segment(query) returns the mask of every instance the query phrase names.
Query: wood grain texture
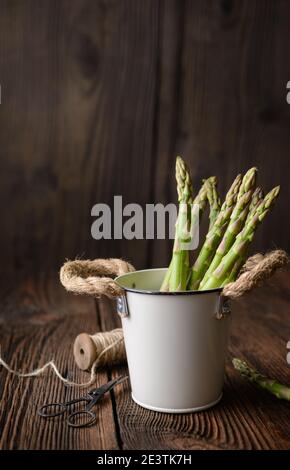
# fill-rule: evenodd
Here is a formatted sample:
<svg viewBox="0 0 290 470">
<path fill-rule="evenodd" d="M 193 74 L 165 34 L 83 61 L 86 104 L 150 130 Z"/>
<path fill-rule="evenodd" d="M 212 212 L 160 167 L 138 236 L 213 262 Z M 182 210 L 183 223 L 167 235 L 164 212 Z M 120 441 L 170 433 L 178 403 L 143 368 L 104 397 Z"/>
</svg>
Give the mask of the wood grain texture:
<svg viewBox="0 0 290 470">
<path fill-rule="evenodd" d="M 97 331 L 101 327 L 96 321 L 94 304 L 91 299 L 72 296 L 64 293 L 64 289 L 57 282 L 44 279 L 28 279 L 16 289 L 8 290 L 1 296 L 0 341 L 3 356 L 11 367 L 26 372 L 42 365 L 53 358 L 61 373 L 71 380 L 82 381 L 87 380 L 87 375 L 80 372 L 74 362 L 72 348 L 74 339 L 80 331 Z M 98 434 L 94 428 L 81 429 L 76 432 L 67 426 L 61 416 L 47 421 L 37 415 L 37 408 L 46 402 L 65 401 L 84 394 L 84 390 L 64 386 L 50 371 L 38 378 L 20 379 L 7 372 L 0 366 L 0 393 L 1 397 L 0 416 L 0 449 L 118 449 L 112 406 L 110 396 L 104 399 L 101 407 L 97 408 Z M 107 374 L 104 370 L 98 375 L 97 384 L 107 383 Z"/>
<path fill-rule="evenodd" d="M 165 241 L 135 240 L 93 240 L 91 236 L 91 208 L 97 201 L 112 205 L 113 195 L 123 195 L 123 203 L 175 202 L 174 160 L 177 153 L 182 154 L 190 165 L 196 190 L 204 176 L 218 174 L 222 194 L 237 172 L 255 164 L 260 168 L 260 180 L 267 190 L 278 183 L 283 186 L 280 201 L 257 235 L 255 250 L 263 250 L 278 246 L 289 250 L 289 220 L 284 216 L 288 211 L 289 190 L 287 165 L 290 146 L 289 122 L 290 109 L 286 102 L 286 84 L 290 77 L 289 48 L 290 4 L 284 0 L 94 0 L 0 0 L 0 78 L 1 90 L 0 123 L 0 207 L 2 222 L 0 237 L 0 253 L 6 276 L 23 271 L 34 274 L 57 269 L 65 258 L 121 256 L 131 261 L 136 267 L 163 266 L 168 263 L 172 244 Z"/>
</svg>

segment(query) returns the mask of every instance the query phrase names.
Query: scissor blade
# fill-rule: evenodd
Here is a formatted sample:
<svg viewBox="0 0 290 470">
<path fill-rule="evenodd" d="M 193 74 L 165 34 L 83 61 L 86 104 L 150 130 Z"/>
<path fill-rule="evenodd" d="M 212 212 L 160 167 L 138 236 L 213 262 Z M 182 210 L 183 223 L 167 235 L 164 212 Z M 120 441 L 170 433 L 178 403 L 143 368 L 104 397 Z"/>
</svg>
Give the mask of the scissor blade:
<svg viewBox="0 0 290 470">
<path fill-rule="evenodd" d="M 97 396 L 101 396 L 103 395 L 112 389 L 117 385 L 128 379 L 128 376 L 123 376 L 112 380 L 98 388 L 89 393 L 92 395 Z"/>
</svg>

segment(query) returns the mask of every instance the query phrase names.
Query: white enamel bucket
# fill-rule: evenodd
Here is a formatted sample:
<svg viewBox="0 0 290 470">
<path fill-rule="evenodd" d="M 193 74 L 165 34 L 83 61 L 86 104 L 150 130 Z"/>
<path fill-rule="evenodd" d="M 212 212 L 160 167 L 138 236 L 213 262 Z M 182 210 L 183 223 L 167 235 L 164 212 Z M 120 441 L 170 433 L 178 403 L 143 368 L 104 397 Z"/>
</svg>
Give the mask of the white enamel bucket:
<svg viewBox="0 0 290 470">
<path fill-rule="evenodd" d="M 122 321 L 133 400 L 142 407 L 161 412 L 180 413 L 199 411 L 213 406 L 221 399 L 224 377 L 224 368 L 228 337 L 228 329 L 230 320 L 229 309 L 221 295 L 221 289 L 206 291 L 189 291 L 177 293 L 164 293 L 158 292 L 167 269 L 154 269 L 132 272 L 118 277 L 114 280 L 124 289 L 124 296 L 118 300 L 118 310 L 123 316 Z"/>
</svg>

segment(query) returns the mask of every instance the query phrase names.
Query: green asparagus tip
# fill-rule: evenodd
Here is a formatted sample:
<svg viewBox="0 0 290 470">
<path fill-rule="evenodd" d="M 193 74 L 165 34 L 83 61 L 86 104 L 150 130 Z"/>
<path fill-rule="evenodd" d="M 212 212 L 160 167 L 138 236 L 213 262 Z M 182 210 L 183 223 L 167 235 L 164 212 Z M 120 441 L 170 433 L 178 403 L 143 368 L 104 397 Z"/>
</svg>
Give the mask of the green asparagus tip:
<svg viewBox="0 0 290 470">
<path fill-rule="evenodd" d="M 256 180 L 258 169 L 255 167 L 251 167 L 246 173 L 244 177 L 245 185 L 245 191 L 247 191 L 252 188 L 254 187 Z"/>
<path fill-rule="evenodd" d="M 242 174 L 238 174 L 234 180 L 232 184 L 231 188 L 234 192 L 236 189 L 237 188 L 239 188 L 242 182 L 243 177 Z"/>
<path fill-rule="evenodd" d="M 258 199 L 262 199 L 264 196 L 264 192 L 262 188 L 261 187 L 257 187 L 253 195 L 254 198 L 254 196 L 257 197 Z"/>
<path fill-rule="evenodd" d="M 264 198 L 264 193 L 262 188 L 258 186 L 253 193 L 252 198 L 252 202 L 254 203 Z"/>
<path fill-rule="evenodd" d="M 254 187 L 256 180 L 257 173 L 258 169 L 256 167 L 252 167 L 246 172 L 243 178 L 244 192 L 245 190 L 245 192 Z"/>
<path fill-rule="evenodd" d="M 280 192 L 280 185 L 279 185 L 274 188 L 273 188 L 272 192 L 273 190 L 274 197 L 277 197 Z"/>
<path fill-rule="evenodd" d="M 246 175 L 250 176 L 251 175 L 256 175 L 257 171 L 258 173 L 258 168 L 256 167 L 251 167 L 246 173 Z"/>
<path fill-rule="evenodd" d="M 240 359 L 236 358 L 233 358 L 232 362 L 235 369 L 239 371 L 242 375 L 247 377 L 251 379 L 252 378 L 248 364 Z"/>
<path fill-rule="evenodd" d="M 176 175 L 180 175 L 181 177 L 185 177 L 188 170 L 187 166 L 185 162 L 181 156 L 177 156 L 176 159 Z"/>
<path fill-rule="evenodd" d="M 211 184 L 215 184 L 213 185 L 217 184 L 217 177 L 215 176 L 211 176 L 208 178 L 204 178 L 202 179 L 202 183 Z"/>
<path fill-rule="evenodd" d="M 274 202 L 278 196 L 280 192 L 280 186 L 276 186 L 266 195 L 264 199 L 265 207 L 266 209 L 270 207 Z"/>
<path fill-rule="evenodd" d="M 242 368 L 246 365 L 245 361 L 243 361 L 237 358 L 233 358 L 232 362 L 235 368 L 235 369 L 239 370 L 244 369 Z"/>
<path fill-rule="evenodd" d="M 216 185 L 217 183 L 217 178 L 216 176 L 212 176 L 208 178 L 208 180 L 211 184 Z"/>
<path fill-rule="evenodd" d="M 247 171 L 243 177 L 242 182 L 239 189 L 238 200 L 242 197 L 244 193 L 248 192 L 249 190 L 253 191 L 254 188 L 256 183 L 257 169 L 256 167 L 252 167 Z"/>
<path fill-rule="evenodd" d="M 257 187 L 254 192 L 252 196 L 249 208 L 248 220 L 249 219 L 255 215 L 257 208 L 262 202 L 264 198 L 264 194 L 262 189 L 261 187 Z"/>
<path fill-rule="evenodd" d="M 290 400 L 290 388 L 286 385 L 280 383 L 274 379 L 265 376 L 261 374 L 256 370 L 248 366 L 246 362 L 241 360 L 235 357 L 232 361 L 235 369 L 239 371 L 241 375 L 246 377 L 249 381 L 253 383 L 260 388 L 268 392 L 276 397 L 276 398 L 285 400 L 289 402 Z"/>
<path fill-rule="evenodd" d="M 188 167 L 184 161 L 181 156 L 176 156 L 176 179 L 177 183 L 178 201 L 191 204 L 193 199 L 193 191 L 191 179 Z"/>
</svg>

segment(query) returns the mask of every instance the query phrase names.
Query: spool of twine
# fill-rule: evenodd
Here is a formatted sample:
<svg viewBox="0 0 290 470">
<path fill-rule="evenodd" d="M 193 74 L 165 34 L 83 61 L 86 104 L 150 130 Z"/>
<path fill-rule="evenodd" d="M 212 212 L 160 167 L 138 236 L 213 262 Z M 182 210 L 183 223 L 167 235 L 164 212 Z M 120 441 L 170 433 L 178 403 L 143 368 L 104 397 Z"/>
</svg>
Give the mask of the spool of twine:
<svg viewBox="0 0 290 470">
<path fill-rule="evenodd" d="M 113 365 L 122 363 L 126 361 L 126 353 L 124 344 L 124 340 L 122 328 L 118 328 L 107 332 L 102 332 L 92 335 L 85 333 L 81 333 L 76 337 L 73 348 L 74 356 L 76 363 L 81 370 L 90 370 L 93 364 L 95 368 L 102 367 L 108 365 Z"/>
</svg>

